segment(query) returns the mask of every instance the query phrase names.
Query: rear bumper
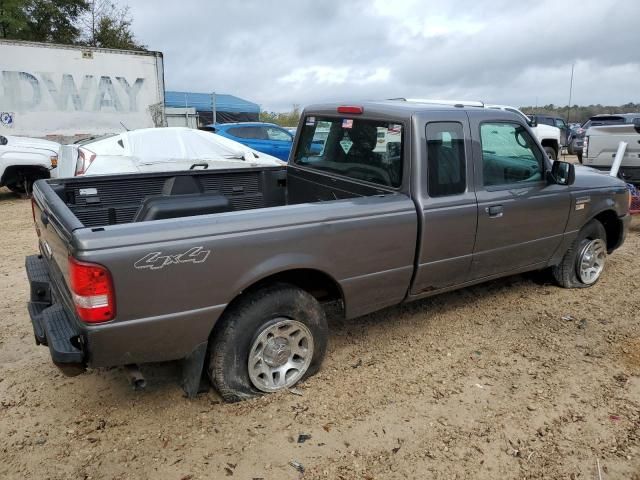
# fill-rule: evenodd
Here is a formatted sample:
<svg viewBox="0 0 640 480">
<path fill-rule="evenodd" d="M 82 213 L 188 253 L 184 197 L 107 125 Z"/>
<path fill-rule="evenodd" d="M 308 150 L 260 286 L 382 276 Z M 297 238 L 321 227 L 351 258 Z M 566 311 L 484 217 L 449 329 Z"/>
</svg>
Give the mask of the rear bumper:
<svg viewBox="0 0 640 480">
<path fill-rule="evenodd" d="M 83 350 L 83 341 L 81 333 L 76 327 L 73 316 L 63 304 L 57 302 L 57 294 L 52 290 L 50 280 L 45 260 L 39 255 L 33 255 L 26 258 L 25 265 L 30 286 L 30 300 L 28 304 L 28 310 L 32 323 L 36 344 L 48 346 L 53 363 L 60 368 L 65 375 L 71 376 L 81 374 L 86 369 L 86 356 Z"/>
</svg>

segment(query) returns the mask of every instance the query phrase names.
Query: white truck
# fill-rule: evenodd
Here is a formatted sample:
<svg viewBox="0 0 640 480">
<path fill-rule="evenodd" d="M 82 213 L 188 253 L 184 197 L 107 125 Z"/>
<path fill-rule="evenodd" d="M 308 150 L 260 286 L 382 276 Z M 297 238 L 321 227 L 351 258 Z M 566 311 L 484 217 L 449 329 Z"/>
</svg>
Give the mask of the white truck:
<svg viewBox="0 0 640 480">
<path fill-rule="evenodd" d="M 79 139 L 119 133 L 128 129 L 134 129 L 165 126 L 163 57 L 161 52 L 131 51 L 6 40 L 0 40 L 0 134 L 6 138 L 17 137 L 42 138 L 62 143 L 71 143 Z M 35 157 L 31 165 L 23 153 L 20 158 L 3 157 L 1 162 L 21 179 L 20 183 L 27 185 L 35 179 L 48 176 Z"/>
<path fill-rule="evenodd" d="M 540 123 L 530 118 L 517 108 L 505 105 L 485 105 L 485 108 L 503 110 L 508 111 L 516 114 L 522 117 L 527 122 L 547 154 L 552 160 L 557 160 L 561 151 L 562 144 L 561 141 L 561 130 L 556 127 Z"/>
<path fill-rule="evenodd" d="M 41 178 L 48 178 L 52 169 L 56 168 L 61 145 L 48 140 L 6 135 L 0 135 L 0 187 L 4 186 L 17 193 L 23 193 L 28 192 L 34 180 Z"/>
<path fill-rule="evenodd" d="M 583 149 L 583 164 L 601 170 L 610 171 L 614 158 L 621 142 L 627 143 L 618 174 L 629 183 L 640 186 L 640 116 L 633 119 L 633 123 L 593 126 L 587 129 L 584 140 Z"/>
</svg>

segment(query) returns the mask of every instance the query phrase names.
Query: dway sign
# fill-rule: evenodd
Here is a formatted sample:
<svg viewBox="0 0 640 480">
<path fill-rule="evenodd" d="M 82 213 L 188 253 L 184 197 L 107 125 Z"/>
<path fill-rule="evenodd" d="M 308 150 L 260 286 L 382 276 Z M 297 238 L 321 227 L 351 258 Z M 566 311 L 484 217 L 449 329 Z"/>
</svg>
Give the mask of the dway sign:
<svg viewBox="0 0 640 480">
<path fill-rule="evenodd" d="M 0 93 L 0 108 L 5 111 L 30 112 L 52 110 L 62 111 L 91 112 L 109 111 L 116 112 L 135 112 L 139 111 L 138 95 L 145 82 L 145 78 L 137 78 L 130 80 L 121 76 L 104 76 L 84 75 L 76 80 L 72 74 L 66 73 L 59 75 L 44 72 L 32 73 L 21 71 L 2 71 L 0 77 L 1 84 Z"/>
</svg>

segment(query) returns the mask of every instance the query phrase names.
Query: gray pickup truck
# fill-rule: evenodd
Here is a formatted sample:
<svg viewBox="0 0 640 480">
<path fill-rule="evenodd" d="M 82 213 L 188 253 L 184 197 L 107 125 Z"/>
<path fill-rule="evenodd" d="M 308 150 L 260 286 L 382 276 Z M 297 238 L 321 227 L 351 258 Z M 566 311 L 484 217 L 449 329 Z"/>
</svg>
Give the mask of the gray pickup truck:
<svg viewBox="0 0 640 480">
<path fill-rule="evenodd" d="M 183 387 L 189 396 L 196 394 L 201 378 L 208 378 L 225 400 L 235 401 L 290 387 L 318 370 L 325 354 L 328 334 L 324 306 L 339 307 L 347 319 L 387 307 L 520 272 L 549 268 L 562 287 L 588 287 L 598 281 L 608 255 L 623 243 L 628 227 L 629 192 L 623 182 L 588 168 L 550 160 L 522 118 L 510 112 L 474 106 L 416 103 L 400 99 L 351 105 L 328 104 L 309 107 L 303 112 L 289 163 L 286 167 L 114 175 L 36 181 L 33 194 L 33 214 L 41 254 L 27 257 L 26 266 L 31 288 L 30 314 L 37 344 L 48 345 L 54 363 L 70 375 L 89 367 L 128 366 L 135 373 L 137 364 L 183 359 Z"/>
<path fill-rule="evenodd" d="M 610 171 L 620 143 L 624 142 L 627 144 L 619 170 L 619 176 L 629 183 L 640 185 L 640 115 L 631 123 L 596 126 L 592 126 L 587 130 L 584 138 L 583 155 L 583 164 L 599 170 Z"/>
</svg>

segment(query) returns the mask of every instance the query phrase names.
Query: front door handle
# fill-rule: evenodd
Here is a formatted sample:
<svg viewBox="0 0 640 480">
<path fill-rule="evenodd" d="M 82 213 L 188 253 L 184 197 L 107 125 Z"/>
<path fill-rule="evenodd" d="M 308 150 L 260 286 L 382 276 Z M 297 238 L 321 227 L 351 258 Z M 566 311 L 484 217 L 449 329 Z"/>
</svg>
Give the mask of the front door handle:
<svg viewBox="0 0 640 480">
<path fill-rule="evenodd" d="M 493 205 L 495 206 L 490 206 L 485 208 L 485 210 L 488 214 L 490 218 L 498 218 L 503 216 L 503 206 L 501 205 Z"/>
</svg>

